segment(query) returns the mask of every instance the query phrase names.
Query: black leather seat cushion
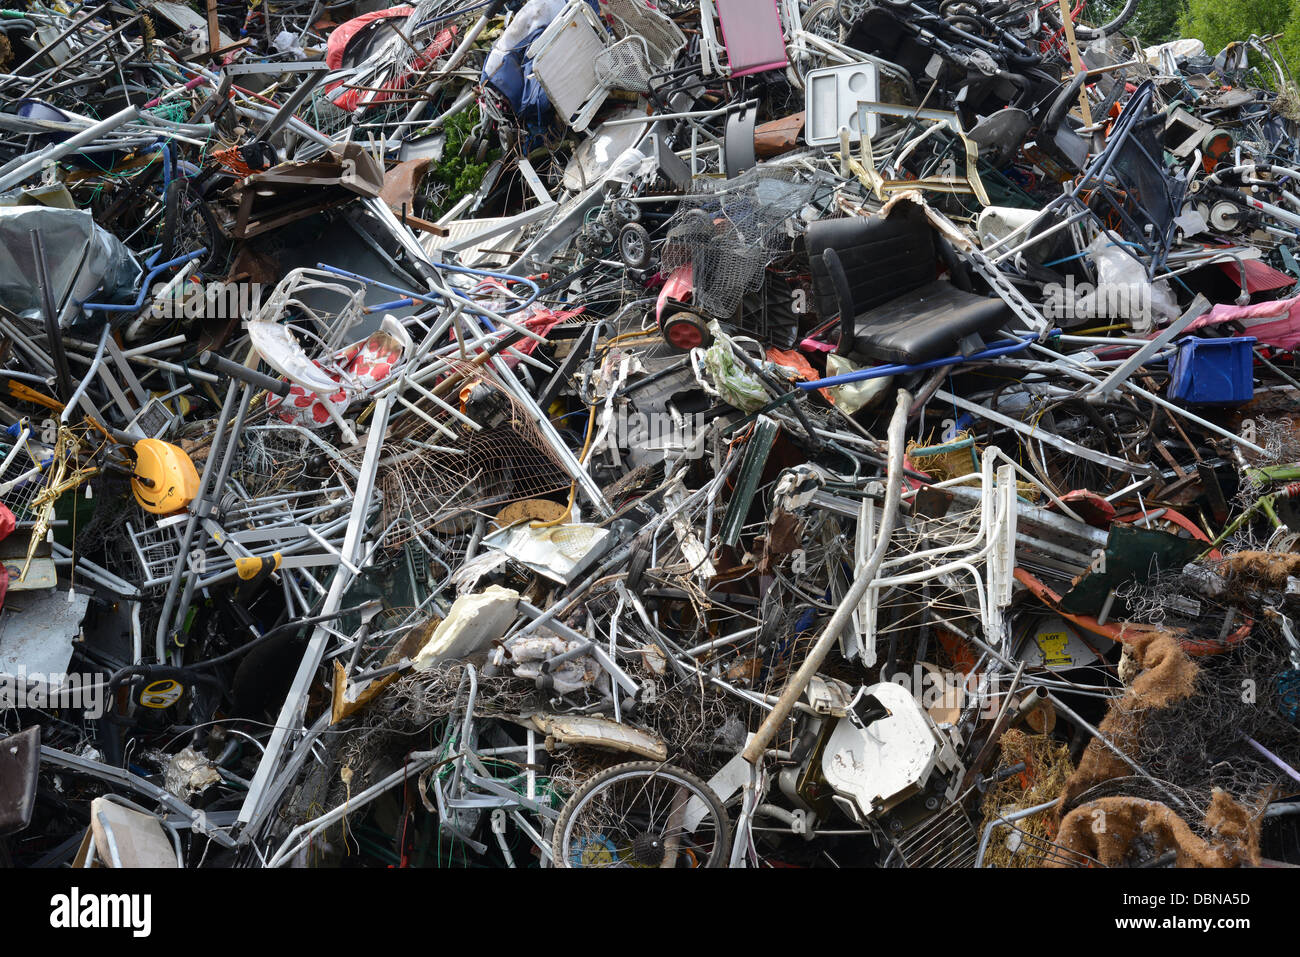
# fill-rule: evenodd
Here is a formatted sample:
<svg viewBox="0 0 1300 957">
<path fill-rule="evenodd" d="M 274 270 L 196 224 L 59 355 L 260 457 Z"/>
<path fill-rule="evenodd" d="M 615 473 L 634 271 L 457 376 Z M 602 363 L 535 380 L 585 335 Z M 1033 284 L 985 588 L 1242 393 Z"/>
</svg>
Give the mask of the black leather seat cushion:
<svg viewBox="0 0 1300 957">
<path fill-rule="evenodd" d="M 0 835 L 7 835 L 26 828 L 31 820 L 36 801 L 40 758 L 40 729 L 37 724 L 28 729 L 0 739 Z"/>
<path fill-rule="evenodd" d="M 819 220 L 809 226 L 806 238 L 818 309 L 823 318 L 830 318 L 839 312 L 833 286 L 824 259 L 826 248 L 835 249 L 852 291 L 855 312 L 860 314 L 935 280 L 938 274 L 938 263 L 932 230 L 919 207 L 908 204 L 896 209 L 890 217 L 853 217 Z"/>
<path fill-rule="evenodd" d="M 935 232 L 920 206 L 903 202 L 886 219 L 878 216 L 818 220 L 809 226 L 806 239 L 818 312 L 827 319 L 841 312 L 825 254 L 833 248 L 846 277 L 852 302 L 854 342 L 839 351 L 877 361 L 913 364 L 956 354 L 959 341 L 970 335 L 992 333 L 1013 317 L 1011 311 L 1000 298 L 989 298 L 961 290 L 951 282 L 938 280 L 940 257 Z"/>
<path fill-rule="evenodd" d="M 892 363 L 914 364 L 957 354 L 957 342 L 969 335 L 991 333 L 1013 317 L 1011 311 L 1001 299 L 989 298 L 962 291 L 947 281 L 934 281 L 909 293 L 857 316 L 854 323 L 855 340 L 851 355 Z"/>
</svg>

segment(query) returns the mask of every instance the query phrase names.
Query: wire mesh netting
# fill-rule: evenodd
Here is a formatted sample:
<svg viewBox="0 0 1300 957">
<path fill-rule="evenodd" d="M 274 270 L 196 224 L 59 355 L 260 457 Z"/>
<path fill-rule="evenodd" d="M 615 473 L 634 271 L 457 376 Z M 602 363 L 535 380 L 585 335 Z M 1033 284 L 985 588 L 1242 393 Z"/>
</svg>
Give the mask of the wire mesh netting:
<svg viewBox="0 0 1300 957">
<path fill-rule="evenodd" d="M 419 0 L 406 22 L 409 26 L 404 32 L 411 38 L 411 42 L 400 42 L 397 46 L 398 51 L 392 62 L 392 76 L 401 76 L 426 62 L 427 56 L 425 48 L 428 42 L 445 25 L 444 21 L 448 15 L 463 9 L 465 5 L 455 0 Z"/>
<path fill-rule="evenodd" d="M 319 87 L 312 91 L 303 110 L 303 119 L 324 134 L 333 136 L 341 133 L 358 118 L 353 113 L 334 104 L 334 100 L 340 96 L 339 89 L 330 84 L 324 87 Z"/>
<path fill-rule="evenodd" d="M 247 494 L 250 499 L 283 491 L 311 488 L 320 484 L 342 457 L 338 450 L 308 428 L 277 422 L 247 427 L 241 435 L 239 448 L 234 457 L 231 476 Z"/>
<path fill-rule="evenodd" d="M 628 37 L 618 41 L 597 55 L 594 61 L 594 70 L 597 81 L 606 88 L 645 93 L 649 91 L 649 78 L 654 71 L 649 64 L 644 43 L 637 37 Z"/>
<path fill-rule="evenodd" d="M 1235 801 L 1258 814 L 1271 797 L 1292 790 L 1296 785 L 1281 765 L 1300 766 L 1300 743 L 1294 726 L 1284 715 L 1282 678 L 1291 668 L 1282 636 L 1266 622 L 1257 622 L 1250 636 L 1227 653 L 1199 658 L 1194 693 L 1165 707 L 1144 709 L 1137 723 L 1133 753 L 1139 764 L 1157 780 L 1176 784 L 1199 814 L 1188 820 L 1195 829 L 1210 807 L 1216 789 L 1227 792 Z M 1261 746 L 1278 760 L 1272 760 L 1255 745 Z M 1152 798 L 1167 800 L 1162 794 Z"/>
<path fill-rule="evenodd" d="M 642 40 L 650 62 L 656 70 L 666 70 L 671 66 L 677 55 L 685 45 L 686 39 L 680 28 L 661 12 L 638 0 L 602 0 L 601 9 L 611 23 L 615 36 L 621 39 L 628 37 L 638 37 Z"/>
<path fill-rule="evenodd" d="M 15 449 L 12 444 L 0 443 L 0 460 L 5 463 L 0 475 L 0 501 L 10 509 L 19 524 L 26 524 L 37 520 L 35 499 L 46 486 L 47 473 L 40 471 L 40 463 L 33 461 L 26 447 Z"/>
<path fill-rule="evenodd" d="M 684 200 L 670 221 L 661 261 L 666 273 L 688 264 L 693 270 L 694 302 L 704 312 L 721 319 L 735 314 L 745 293 L 759 290 L 766 266 L 780 254 L 789 250 L 794 236 L 803 228 L 797 213 L 811 200 L 816 185 L 798 182 L 790 170 L 758 167 L 728 181 L 700 180 L 691 188 L 695 194 Z"/>
<path fill-rule="evenodd" d="M 561 461 L 522 405 L 484 377 L 470 390 L 481 408 L 493 407 L 494 413 L 480 430 L 465 429 L 443 410 L 408 415 L 409 424 L 393 430 L 401 436 L 388 444 L 389 454 L 379 467 L 379 484 L 384 500 L 383 524 L 388 530 L 385 546 L 398 547 L 420 532 L 422 538 L 467 533 L 480 513 L 490 517 L 511 502 L 548 496 L 569 488 L 571 480 Z"/>
<path fill-rule="evenodd" d="M 1229 619 L 1233 612 L 1230 606 L 1210 599 L 1197 593 L 1194 583 L 1180 572 L 1157 572 L 1142 580 L 1133 579 L 1120 583 L 1115 589 L 1115 599 L 1124 603 L 1126 620 L 1167 628 L 1187 629 L 1191 636 L 1211 639 L 1233 628 Z"/>
</svg>

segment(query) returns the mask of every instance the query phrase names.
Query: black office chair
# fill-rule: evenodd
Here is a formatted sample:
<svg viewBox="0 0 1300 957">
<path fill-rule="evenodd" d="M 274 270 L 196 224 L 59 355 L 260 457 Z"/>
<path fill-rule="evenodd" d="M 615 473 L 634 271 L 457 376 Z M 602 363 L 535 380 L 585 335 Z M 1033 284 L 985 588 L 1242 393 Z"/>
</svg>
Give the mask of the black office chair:
<svg viewBox="0 0 1300 957">
<path fill-rule="evenodd" d="M 840 316 L 839 354 L 862 359 L 904 364 L 916 364 L 957 354 L 971 355 L 986 348 L 982 336 L 995 332 L 1014 316 L 1003 300 L 974 294 L 967 271 L 948 242 L 933 229 L 920 205 L 904 201 L 896 205 L 887 218 L 878 216 L 819 220 L 808 227 L 806 239 L 818 309 L 822 317 Z M 948 265 L 951 281 L 937 279 L 941 260 Z"/>
</svg>

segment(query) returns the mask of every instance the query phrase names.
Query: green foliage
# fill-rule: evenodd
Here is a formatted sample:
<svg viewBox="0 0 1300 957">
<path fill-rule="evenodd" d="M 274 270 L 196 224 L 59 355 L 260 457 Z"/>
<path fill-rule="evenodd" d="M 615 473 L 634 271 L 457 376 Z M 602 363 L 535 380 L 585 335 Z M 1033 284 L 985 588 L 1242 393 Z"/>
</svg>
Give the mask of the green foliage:
<svg viewBox="0 0 1300 957">
<path fill-rule="evenodd" d="M 1215 55 L 1231 42 L 1245 40 L 1253 34 L 1262 36 L 1287 31 L 1294 11 L 1298 9 L 1295 0 L 1234 0 L 1230 4 L 1219 0 L 1189 0 L 1188 8 L 1178 24 L 1184 36 L 1197 38 L 1203 41 L 1209 54 Z M 1288 48 L 1292 37 L 1283 42 L 1284 49 Z"/>
<path fill-rule="evenodd" d="M 1145 45 L 1155 45 L 1180 38 L 1179 21 L 1187 7 L 1187 0 L 1142 0 L 1134 18 L 1130 23 L 1128 29 L 1142 40 Z"/>
<path fill-rule="evenodd" d="M 1122 33 L 1140 39 L 1144 46 L 1151 46 L 1180 38 L 1179 21 L 1187 9 L 1187 0 L 1139 0 L 1138 8 L 1134 16 L 1123 29 Z M 1108 23 L 1124 5 L 1124 0 L 1091 0 L 1082 18 L 1086 23 Z"/>
<path fill-rule="evenodd" d="M 478 189 L 489 166 L 501 154 L 498 149 L 489 150 L 482 163 L 476 162 L 476 150 L 466 157 L 459 155 L 463 146 L 480 120 L 480 111 L 476 105 L 454 115 L 447 120 L 444 128 L 446 136 L 442 159 L 427 175 L 446 187 L 448 192 L 434 215 L 440 216 L 453 206 L 458 200 Z"/>
<path fill-rule="evenodd" d="M 1291 0 L 1285 23 L 1286 34 L 1280 43 L 1281 51 L 1292 71 L 1300 64 L 1300 0 Z"/>
</svg>

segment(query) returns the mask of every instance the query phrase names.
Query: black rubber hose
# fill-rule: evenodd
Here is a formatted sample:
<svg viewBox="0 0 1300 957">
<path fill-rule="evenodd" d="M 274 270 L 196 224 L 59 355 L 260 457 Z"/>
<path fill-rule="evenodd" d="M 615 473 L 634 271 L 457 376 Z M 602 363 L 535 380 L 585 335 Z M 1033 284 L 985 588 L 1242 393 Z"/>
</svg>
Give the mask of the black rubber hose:
<svg viewBox="0 0 1300 957">
<path fill-rule="evenodd" d="M 202 354 L 199 360 L 201 366 L 213 369 L 227 376 L 272 393 L 285 399 L 290 393 L 291 383 L 279 380 L 250 369 L 246 366 L 209 351 Z"/>
</svg>

